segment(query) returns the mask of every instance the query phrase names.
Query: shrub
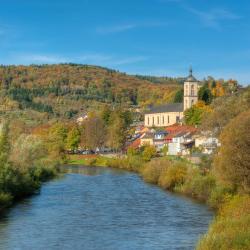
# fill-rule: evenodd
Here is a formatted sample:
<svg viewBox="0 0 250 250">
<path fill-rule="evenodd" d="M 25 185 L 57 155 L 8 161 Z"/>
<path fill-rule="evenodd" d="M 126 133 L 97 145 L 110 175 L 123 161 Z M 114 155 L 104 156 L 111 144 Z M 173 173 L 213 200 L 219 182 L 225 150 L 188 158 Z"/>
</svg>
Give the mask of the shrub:
<svg viewBox="0 0 250 250">
<path fill-rule="evenodd" d="M 2 192 L 0 192 L 0 210 L 11 205 L 12 201 L 13 198 L 11 194 Z"/>
<path fill-rule="evenodd" d="M 159 185 L 165 189 L 174 190 L 176 186 L 178 186 L 184 183 L 187 172 L 187 167 L 185 164 L 181 163 L 175 163 L 162 172 L 159 179 Z"/>
<path fill-rule="evenodd" d="M 208 202 L 208 203 L 210 207 L 218 209 L 218 208 L 222 207 L 224 203 L 228 201 L 232 198 L 233 194 L 234 193 L 232 189 L 226 187 L 220 186 L 217 185 L 216 187 L 212 189 Z"/>
<path fill-rule="evenodd" d="M 188 172 L 187 179 L 181 188 L 183 193 L 187 194 L 198 199 L 202 201 L 207 201 L 209 198 L 212 191 L 216 184 L 215 178 L 213 176 L 209 175 L 201 175 L 198 170 L 193 170 Z"/>
<path fill-rule="evenodd" d="M 197 247 L 198 250 L 211 250 L 209 249 L 218 250 L 248 250 L 250 245 L 250 197 L 246 195 L 242 196 L 237 195 L 223 206 L 214 222 L 212 223 L 208 232 L 200 241 Z"/>
<path fill-rule="evenodd" d="M 146 182 L 154 184 L 157 184 L 162 173 L 169 167 L 171 163 L 169 160 L 163 159 L 156 159 L 158 160 L 153 160 L 145 165 L 145 166 L 142 173 L 143 178 Z"/>
<path fill-rule="evenodd" d="M 143 160 L 148 161 L 150 161 L 152 157 L 153 158 L 156 154 L 156 148 L 153 146 L 145 146 L 145 147 L 142 153 Z"/>
</svg>

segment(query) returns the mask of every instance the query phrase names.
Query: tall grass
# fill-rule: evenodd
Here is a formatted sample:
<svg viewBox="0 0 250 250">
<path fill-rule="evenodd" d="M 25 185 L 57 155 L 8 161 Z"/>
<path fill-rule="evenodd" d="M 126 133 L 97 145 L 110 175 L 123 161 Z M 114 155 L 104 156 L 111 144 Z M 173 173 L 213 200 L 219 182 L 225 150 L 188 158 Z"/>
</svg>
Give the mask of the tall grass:
<svg viewBox="0 0 250 250">
<path fill-rule="evenodd" d="M 241 196 L 236 194 L 230 201 L 226 202 L 220 210 L 217 217 L 210 227 L 208 232 L 200 241 L 197 246 L 197 250 L 250 250 L 250 199 L 249 195 L 245 195 Z"/>
</svg>

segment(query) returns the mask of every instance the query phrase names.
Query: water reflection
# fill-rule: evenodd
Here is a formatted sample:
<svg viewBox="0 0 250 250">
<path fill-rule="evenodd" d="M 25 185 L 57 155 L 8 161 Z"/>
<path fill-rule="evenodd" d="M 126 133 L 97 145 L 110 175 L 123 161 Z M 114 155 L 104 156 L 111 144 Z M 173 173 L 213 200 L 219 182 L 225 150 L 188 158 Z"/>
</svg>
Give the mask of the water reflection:
<svg viewBox="0 0 250 250">
<path fill-rule="evenodd" d="M 76 165 L 65 165 L 60 167 L 60 170 L 64 173 L 72 174 L 73 173 L 77 174 L 81 174 L 89 176 L 93 176 L 107 174 L 111 173 L 114 174 L 121 174 L 126 172 L 124 170 L 107 168 L 101 167 L 88 166 Z"/>
</svg>

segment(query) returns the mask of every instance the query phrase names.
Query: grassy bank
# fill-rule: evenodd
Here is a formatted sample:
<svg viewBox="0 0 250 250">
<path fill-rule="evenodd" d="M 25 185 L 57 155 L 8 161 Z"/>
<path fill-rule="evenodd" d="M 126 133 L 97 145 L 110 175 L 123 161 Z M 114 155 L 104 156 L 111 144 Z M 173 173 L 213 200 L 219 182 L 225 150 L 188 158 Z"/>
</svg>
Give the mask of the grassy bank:
<svg viewBox="0 0 250 250">
<path fill-rule="evenodd" d="M 197 249 L 200 250 L 209 250 L 213 249 L 228 250 L 228 249 L 233 250 L 248 250 L 250 246 L 250 199 L 249 195 L 236 195 L 226 202 L 220 209 L 216 218 L 210 226 L 207 234 L 202 238 L 198 244 Z"/>
<path fill-rule="evenodd" d="M 81 155 L 69 155 L 68 158 L 67 164 L 77 165 L 94 166 L 106 167 L 109 166 L 109 161 L 110 163 L 111 159 L 107 157 L 94 155 L 89 156 Z"/>
<path fill-rule="evenodd" d="M 51 179 L 57 175 L 57 170 L 55 166 L 51 167 L 34 167 L 26 172 L 22 172 L 8 168 L 5 169 L 5 174 L 1 170 L 0 181 L 0 213 L 5 209 L 10 206 L 16 201 L 26 197 L 33 194 L 38 191 L 41 186 L 42 182 L 44 182 Z"/>
<path fill-rule="evenodd" d="M 46 181 L 54 177 L 58 171 L 57 166 L 63 162 L 63 155 L 59 143 L 55 143 L 57 140 L 51 134 L 49 130 L 45 130 L 46 133 L 31 133 L 25 126 L 23 131 L 17 130 L 15 123 L 6 122 L 0 126 L 0 213 L 16 201 L 35 193 L 40 187 L 42 182 Z"/>
</svg>

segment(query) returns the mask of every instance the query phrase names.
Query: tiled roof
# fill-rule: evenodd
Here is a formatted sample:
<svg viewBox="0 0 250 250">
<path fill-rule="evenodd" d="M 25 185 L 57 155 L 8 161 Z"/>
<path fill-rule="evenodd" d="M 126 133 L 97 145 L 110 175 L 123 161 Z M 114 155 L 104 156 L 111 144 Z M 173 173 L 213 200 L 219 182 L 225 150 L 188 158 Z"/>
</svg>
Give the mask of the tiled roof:
<svg viewBox="0 0 250 250">
<path fill-rule="evenodd" d="M 172 112 L 183 112 L 183 103 L 171 103 L 173 104 L 169 104 L 158 106 L 153 107 L 147 112 L 145 113 L 147 114 L 161 113 Z"/>
<path fill-rule="evenodd" d="M 154 134 L 152 133 L 146 133 L 140 138 L 143 139 L 153 139 L 154 138 Z"/>
<path fill-rule="evenodd" d="M 138 139 L 134 140 L 128 147 L 128 148 L 132 148 L 136 149 L 139 148 L 141 141 L 139 137 Z"/>
<path fill-rule="evenodd" d="M 166 131 L 169 133 L 173 133 L 185 131 L 186 132 L 190 132 L 192 133 L 197 131 L 197 128 L 193 127 L 194 126 L 182 125 L 171 125 L 173 126 L 166 127 Z"/>
</svg>

